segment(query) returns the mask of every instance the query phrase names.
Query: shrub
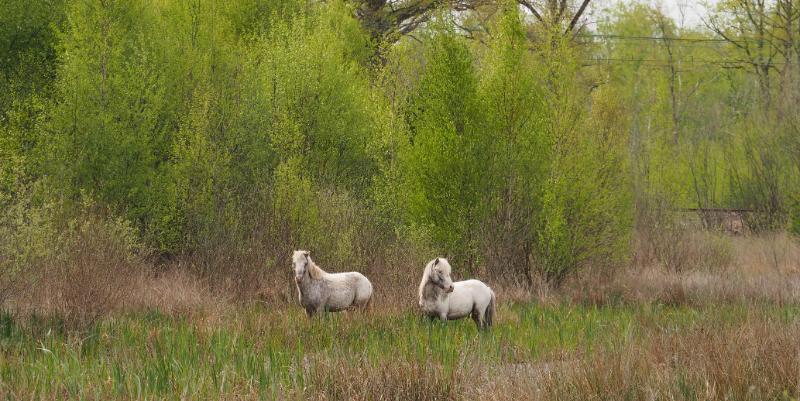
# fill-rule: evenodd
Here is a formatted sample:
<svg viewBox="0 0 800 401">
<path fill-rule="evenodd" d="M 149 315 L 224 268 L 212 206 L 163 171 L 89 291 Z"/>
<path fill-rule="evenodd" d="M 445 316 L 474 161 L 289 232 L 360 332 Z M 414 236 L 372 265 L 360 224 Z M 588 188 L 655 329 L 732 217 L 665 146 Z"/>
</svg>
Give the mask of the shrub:
<svg viewBox="0 0 800 401">
<path fill-rule="evenodd" d="M 67 325 L 73 327 L 83 327 L 111 313 L 123 310 L 124 306 L 132 302 L 131 295 L 133 280 L 148 271 L 140 253 L 136 231 L 128 222 L 119 218 L 113 219 L 105 219 L 89 215 L 84 215 L 70 222 L 68 229 L 62 235 L 64 242 L 61 247 L 63 253 L 55 255 L 42 266 L 41 271 L 34 272 L 40 277 L 33 292 L 37 298 L 31 304 L 34 308 L 39 307 L 62 318 Z"/>
<path fill-rule="evenodd" d="M 26 188 L 15 189 L 17 197 L 0 210 L 0 306 L 13 295 L 24 291 L 35 277 L 37 267 L 56 256 L 62 251 L 58 223 L 58 203 L 51 201 L 42 201 L 35 195 L 38 190 L 34 185 Z"/>
<path fill-rule="evenodd" d="M 549 99 L 545 116 L 548 120 L 547 141 L 551 156 L 542 191 L 542 208 L 536 224 L 538 242 L 535 248 L 539 268 L 551 282 L 558 284 L 570 273 L 589 264 L 612 266 L 619 264 L 626 259 L 632 223 L 632 188 L 627 171 L 627 136 L 625 132 L 628 123 L 615 93 L 612 89 L 595 91 L 588 95 L 576 86 L 578 82 L 567 77 L 576 74 L 577 65 L 567 50 L 565 54 L 557 52 L 546 71 L 555 76 L 545 98 Z"/>
</svg>

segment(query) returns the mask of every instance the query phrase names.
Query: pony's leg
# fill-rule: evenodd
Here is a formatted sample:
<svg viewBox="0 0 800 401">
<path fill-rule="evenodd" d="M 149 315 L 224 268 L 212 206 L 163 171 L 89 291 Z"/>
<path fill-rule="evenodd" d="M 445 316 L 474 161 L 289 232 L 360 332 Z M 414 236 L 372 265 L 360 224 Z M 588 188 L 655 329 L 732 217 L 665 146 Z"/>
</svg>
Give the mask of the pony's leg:
<svg viewBox="0 0 800 401">
<path fill-rule="evenodd" d="M 472 311 L 471 316 L 477 327 L 480 331 L 483 327 L 483 323 L 481 315 L 479 310 L 475 307 L 474 306 Z"/>
<path fill-rule="evenodd" d="M 439 319 L 438 315 L 434 315 L 422 312 L 419 316 L 420 321 L 423 323 L 431 324 Z"/>
<path fill-rule="evenodd" d="M 363 305 L 361 309 L 364 313 L 372 312 L 373 310 L 373 304 L 372 297 L 371 295 Z"/>
<path fill-rule="evenodd" d="M 473 305 L 472 317 L 475 322 L 479 331 L 487 328 L 486 316 L 485 314 L 486 310 L 479 308 L 477 304 Z"/>
<path fill-rule="evenodd" d="M 306 312 L 309 318 L 313 318 L 315 316 L 320 316 L 324 315 L 325 310 L 324 303 L 321 303 L 317 305 L 310 305 L 306 306 Z"/>
<path fill-rule="evenodd" d="M 305 309 L 308 317 L 311 318 L 313 318 L 315 314 L 316 310 L 313 306 L 307 306 Z"/>
<path fill-rule="evenodd" d="M 371 302 L 371 298 L 366 301 L 359 303 L 354 302 L 346 309 L 351 310 L 360 315 L 365 315 L 372 310 Z"/>
</svg>

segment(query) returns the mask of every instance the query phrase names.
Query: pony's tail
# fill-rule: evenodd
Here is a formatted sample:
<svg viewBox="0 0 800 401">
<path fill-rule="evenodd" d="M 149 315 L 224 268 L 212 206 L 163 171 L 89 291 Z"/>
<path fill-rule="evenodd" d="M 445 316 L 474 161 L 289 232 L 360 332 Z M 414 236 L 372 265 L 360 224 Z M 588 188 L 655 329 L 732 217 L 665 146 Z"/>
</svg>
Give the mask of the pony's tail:
<svg viewBox="0 0 800 401">
<path fill-rule="evenodd" d="M 487 328 L 492 327 L 494 318 L 496 305 L 496 298 L 494 293 L 490 288 L 491 294 L 490 301 L 485 313 L 485 327 Z"/>
<path fill-rule="evenodd" d="M 362 309 L 365 312 L 370 312 L 370 314 L 373 310 L 373 298 L 372 293 L 369 298 L 367 300 Z"/>
</svg>

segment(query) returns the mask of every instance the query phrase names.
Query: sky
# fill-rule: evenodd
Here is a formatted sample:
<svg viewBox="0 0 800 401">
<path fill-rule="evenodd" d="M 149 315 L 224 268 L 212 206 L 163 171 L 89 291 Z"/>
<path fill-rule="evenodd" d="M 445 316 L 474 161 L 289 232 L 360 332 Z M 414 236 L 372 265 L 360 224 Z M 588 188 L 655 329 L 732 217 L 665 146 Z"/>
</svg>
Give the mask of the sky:
<svg viewBox="0 0 800 401">
<path fill-rule="evenodd" d="M 707 14 L 707 6 L 715 4 L 718 0 L 638 0 L 641 2 L 648 3 L 655 6 L 660 6 L 665 13 L 677 21 L 680 26 L 681 24 L 686 27 L 701 26 L 703 19 Z M 632 0 L 593 0 L 591 4 L 595 12 L 616 4 L 629 2 Z"/>
</svg>

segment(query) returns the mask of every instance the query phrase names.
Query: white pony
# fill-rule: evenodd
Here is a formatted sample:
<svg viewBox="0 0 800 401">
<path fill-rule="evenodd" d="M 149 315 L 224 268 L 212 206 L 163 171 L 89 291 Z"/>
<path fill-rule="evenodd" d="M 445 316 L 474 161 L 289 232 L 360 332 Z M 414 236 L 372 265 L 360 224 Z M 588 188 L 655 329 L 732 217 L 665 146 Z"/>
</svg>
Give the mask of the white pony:
<svg viewBox="0 0 800 401">
<path fill-rule="evenodd" d="M 365 276 L 357 272 L 338 273 L 332 274 L 324 271 L 312 261 L 308 251 L 298 250 L 293 253 L 292 259 L 296 285 L 298 290 L 299 300 L 309 316 L 325 311 L 335 312 L 354 307 L 368 305 L 372 294 L 372 284 Z"/>
<path fill-rule="evenodd" d="M 450 279 L 451 267 L 446 258 L 436 258 L 426 265 L 419 288 L 419 304 L 423 312 L 431 318 L 438 318 L 442 321 L 460 319 L 471 315 L 479 329 L 484 329 L 492 326 L 494 317 L 496 300 L 494 292 L 485 284 L 477 279 L 455 282 Z"/>
</svg>

